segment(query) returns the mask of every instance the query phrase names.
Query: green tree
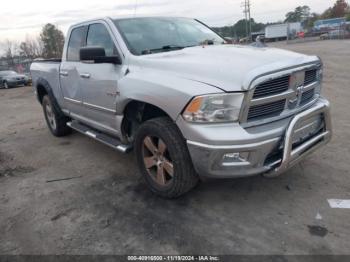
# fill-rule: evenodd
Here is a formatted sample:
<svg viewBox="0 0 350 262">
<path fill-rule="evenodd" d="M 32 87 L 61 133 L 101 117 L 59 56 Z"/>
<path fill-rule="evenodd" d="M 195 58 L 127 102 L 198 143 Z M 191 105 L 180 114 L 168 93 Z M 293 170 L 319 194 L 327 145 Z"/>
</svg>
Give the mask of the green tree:
<svg viewBox="0 0 350 262">
<path fill-rule="evenodd" d="M 242 19 L 232 26 L 228 26 L 213 28 L 216 31 L 225 37 L 245 37 L 246 35 L 246 20 L 244 19 Z M 252 17 L 251 20 L 252 32 L 255 32 L 263 30 L 265 26 L 265 24 L 261 23 L 256 23 L 254 19 Z"/>
<path fill-rule="evenodd" d="M 321 16 L 321 19 L 327 19 L 332 18 L 332 9 L 331 7 L 327 9 L 326 9 Z"/>
<path fill-rule="evenodd" d="M 19 48 L 19 53 L 21 56 L 34 59 L 35 58 L 41 57 L 43 56 L 42 43 L 40 39 L 41 38 L 37 38 L 31 39 L 33 38 L 26 37 L 25 41 L 20 43 Z"/>
<path fill-rule="evenodd" d="M 7 60 L 8 67 L 12 69 L 15 65 L 15 57 L 18 53 L 18 45 L 17 43 L 7 39 L 5 42 L 5 57 Z"/>
<path fill-rule="evenodd" d="M 342 17 L 346 17 L 350 12 L 349 4 L 344 0 L 337 0 L 333 6 L 333 7 L 328 8 L 322 15 L 322 19 L 326 19 Z"/>
<path fill-rule="evenodd" d="M 304 26 L 309 29 L 313 27 L 315 22 L 316 21 L 322 18 L 321 17 L 320 15 L 316 13 L 312 13 L 307 19 L 306 21 L 305 19 L 305 23 Z"/>
<path fill-rule="evenodd" d="M 44 26 L 40 35 L 41 40 L 43 44 L 43 57 L 46 58 L 59 58 L 63 55 L 62 54 L 64 43 L 64 36 L 62 32 L 57 27 L 52 24 L 49 23 Z"/>
<path fill-rule="evenodd" d="M 235 24 L 233 28 L 237 35 L 237 36 L 241 37 L 246 36 L 246 21 L 247 21 L 249 20 L 242 19 L 240 20 Z M 252 18 L 252 29 L 253 27 L 254 21 Z M 252 30 L 253 32 L 253 29 Z"/>
<path fill-rule="evenodd" d="M 332 16 L 333 18 L 340 17 L 344 17 L 348 11 L 349 10 L 349 6 L 347 2 L 344 0 L 337 0 L 332 9 Z"/>
<path fill-rule="evenodd" d="M 19 47 L 20 53 L 20 55 L 26 57 L 30 57 L 29 52 L 30 54 L 29 49 L 29 48 L 27 44 L 28 43 L 22 42 L 21 42 Z"/>
<path fill-rule="evenodd" d="M 286 16 L 285 22 L 287 23 L 296 22 L 301 22 L 308 19 L 310 16 L 310 12 L 311 10 L 309 6 L 303 5 L 305 6 L 299 6 L 294 9 L 296 10 L 287 13 Z"/>
</svg>

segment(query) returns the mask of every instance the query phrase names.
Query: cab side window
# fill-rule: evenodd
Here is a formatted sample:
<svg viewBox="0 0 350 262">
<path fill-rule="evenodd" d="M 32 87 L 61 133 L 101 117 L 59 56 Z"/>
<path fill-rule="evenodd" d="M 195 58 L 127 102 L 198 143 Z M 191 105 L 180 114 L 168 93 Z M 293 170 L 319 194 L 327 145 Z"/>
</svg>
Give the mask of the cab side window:
<svg viewBox="0 0 350 262">
<path fill-rule="evenodd" d="M 89 27 L 87 38 L 87 46 L 97 46 L 105 48 L 106 56 L 113 56 L 117 55 L 117 51 L 114 43 L 106 27 L 102 24 L 91 24 Z"/>
<path fill-rule="evenodd" d="M 68 45 L 67 54 L 67 61 L 78 61 L 80 60 L 79 53 L 80 48 L 84 46 L 85 28 L 86 27 L 76 27 L 78 28 L 73 29 L 71 33 Z"/>
</svg>

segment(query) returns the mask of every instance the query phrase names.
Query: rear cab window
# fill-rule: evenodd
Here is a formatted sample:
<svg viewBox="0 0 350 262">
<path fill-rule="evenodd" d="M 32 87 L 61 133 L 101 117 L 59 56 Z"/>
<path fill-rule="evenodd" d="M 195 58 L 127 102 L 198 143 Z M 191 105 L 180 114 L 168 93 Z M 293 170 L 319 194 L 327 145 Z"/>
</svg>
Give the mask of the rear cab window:
<svg viewBox="0 0 350 262">
<path fill-rule="evenodd" d="M 74 28 L 71 32 L 71 33 L 68 45 L 67 54 L 67 61 L 80 61 L 80 57 L 79 52 L 80 52 L 80 48 L 83 47 L 85 42 L 86 28 L 85 26 L 81 26 L 81 27 Z"/>
</svg>

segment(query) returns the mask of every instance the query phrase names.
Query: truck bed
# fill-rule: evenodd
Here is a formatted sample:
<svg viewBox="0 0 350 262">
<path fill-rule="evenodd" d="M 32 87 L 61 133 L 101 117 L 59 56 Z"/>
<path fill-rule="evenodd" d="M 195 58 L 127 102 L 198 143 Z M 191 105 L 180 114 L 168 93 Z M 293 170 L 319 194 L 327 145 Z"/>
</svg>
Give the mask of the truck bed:
<svg viewBox="0 0 350 262">
<path fill-rule="evenodd" d="M 49 84 L 49 85 L 55 96 L 58 100 L 62 98 L 62 95 L 60 91 L 60 80 L 59 73 L 60 71 L 61 59 L 49 59 L 47 60 L 42 60 L 34 61 L 31 66 L 31 73 L 34 87 L 37 86 L 37 82 L 39 81 L 46 80 Z"/>
</svg>

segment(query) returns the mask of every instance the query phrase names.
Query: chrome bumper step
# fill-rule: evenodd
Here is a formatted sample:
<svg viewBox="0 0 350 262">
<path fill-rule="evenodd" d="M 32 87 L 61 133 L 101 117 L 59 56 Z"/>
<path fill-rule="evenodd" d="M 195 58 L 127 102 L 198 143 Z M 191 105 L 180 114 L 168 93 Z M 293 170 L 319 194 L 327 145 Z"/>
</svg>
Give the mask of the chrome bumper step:
<svg viewBox="0 0 350 262">
<path fill-rule="evenodd" d="M 122 143 L 119 139 L 100 132 L 85 125 L 75 120 L 72 121 L 67 123 L 67 126 L 77 131 L 94 139 L 118 151 L 122 153 L 129 153 L 132 149 L 132 145 L 126 145 Z"/>
</svg>

